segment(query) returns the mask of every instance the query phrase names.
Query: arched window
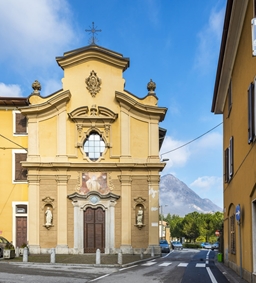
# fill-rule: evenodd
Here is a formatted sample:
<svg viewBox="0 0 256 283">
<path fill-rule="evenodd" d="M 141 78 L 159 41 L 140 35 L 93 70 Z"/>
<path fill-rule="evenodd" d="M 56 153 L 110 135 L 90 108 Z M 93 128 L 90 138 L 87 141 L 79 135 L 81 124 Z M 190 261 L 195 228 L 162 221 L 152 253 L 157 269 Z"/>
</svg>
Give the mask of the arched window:
<svg viewBox="0 0 256 283">
<path fill-rule="evenodd" d="M 90 160 L 95 161 L 99 159 L 102 155 L 105 149 L 105 143 L 102 137 L 96 132 L 91 132 L 87 139 L 85 141 L 83 147 L 83 149 L 87 157 L 89 157 Z"/>
</svg>

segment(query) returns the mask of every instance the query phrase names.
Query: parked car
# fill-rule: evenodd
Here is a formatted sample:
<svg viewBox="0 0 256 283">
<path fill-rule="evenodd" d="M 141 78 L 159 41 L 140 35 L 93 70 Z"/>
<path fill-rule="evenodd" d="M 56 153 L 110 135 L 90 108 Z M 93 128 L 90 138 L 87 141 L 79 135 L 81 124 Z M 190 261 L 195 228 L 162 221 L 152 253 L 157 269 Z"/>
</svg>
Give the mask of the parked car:
<svg viewBox="0 0 256 283">
<path fill-rule="evenodd" d="M 203 242 L 202 244 L 201 242 L 201 247 L 207 249 L 211 249 L 212 247 L 212 245 L 211 244 L 207 242 Z"/>
<path fill-rule="evenodd" d="M 215 242 L 212 246 L 211 248 L 212 250 L 217 249 L 219 249 L 219 242 Z"/>
<path fill-rule="evenodd" d="M 8 240 L 1 236 L 0 237 L 0 257 L 3 257 L 3 252 L 4 248 L 7 244 L 12 245 Z"/>
<path fill-rule="evenodd" d="M 160 240 L 160 244 L 159 242 L 161 248 L 161 252 L 164 253 L 169 253 L 170 251 L 170 247 L 167 241 L 168 240 Z"/>
<path fill-rule="evenodd" d="M 174 241 L 171 243 L 172 249 L 178 250 L 182 250 L 183 248 L 183 246 L 181 242 L 177 241 Z"/>
</svg>

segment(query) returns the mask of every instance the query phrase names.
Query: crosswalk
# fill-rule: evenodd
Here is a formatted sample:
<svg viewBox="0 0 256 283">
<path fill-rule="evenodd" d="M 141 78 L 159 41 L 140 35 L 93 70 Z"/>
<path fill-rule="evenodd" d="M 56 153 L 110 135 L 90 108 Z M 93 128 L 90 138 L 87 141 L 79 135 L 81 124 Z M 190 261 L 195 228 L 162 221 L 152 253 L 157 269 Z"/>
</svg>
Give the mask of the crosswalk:
<svg viewBox="0 0 256 283">
<path fill-rule="evenodd" d="M 151 266 L 157 264 L 157 262 L 155 261 L 149 261 L 143 264 L 140 265 L 144 266 Z M 157 265 L 160 267 L 166 267 L 171 265 L 173 263 L 171 262 L 164 262 L 162 263 Z M 200 268 L 205 267 L 206 267 L 207 263 L 196 263 L 195 266 L 196 267 Z M 182 262 L 177 265 L 179 267 L 187 267 L 188 263 Z"/>
</svg>

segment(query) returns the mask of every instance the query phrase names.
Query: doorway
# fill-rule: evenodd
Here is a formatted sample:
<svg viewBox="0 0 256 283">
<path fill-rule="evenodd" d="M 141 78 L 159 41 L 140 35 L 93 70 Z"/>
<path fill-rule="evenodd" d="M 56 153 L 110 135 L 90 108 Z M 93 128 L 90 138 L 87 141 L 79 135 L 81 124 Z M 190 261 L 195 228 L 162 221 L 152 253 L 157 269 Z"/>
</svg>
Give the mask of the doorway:
<svg viewBox="0 0 256 283">
<path fill-rule="evenodd" d="M 101 207 L 95 208 L 88 207 L 84 212 L 84 253 L 95 253 L 98 248 L 103 254 L 105 251 L 105 213 L 103 209 Z"/>
<path fill-rule="evenodd" d="M 16 217 L 16 245 L 17 247 L 21 247 L 23 244 L 27 244 L 27 217 Z"/>
</svg>

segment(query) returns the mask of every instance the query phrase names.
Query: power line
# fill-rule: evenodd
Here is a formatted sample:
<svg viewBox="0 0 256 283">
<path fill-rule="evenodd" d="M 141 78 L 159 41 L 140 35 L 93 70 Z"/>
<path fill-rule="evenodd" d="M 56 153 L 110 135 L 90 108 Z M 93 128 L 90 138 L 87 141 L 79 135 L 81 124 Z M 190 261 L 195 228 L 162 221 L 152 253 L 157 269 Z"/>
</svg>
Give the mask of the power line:
<svg viewBox="0 0 256 283">
<path fill-rule="evenodd" d="M 206 132 L 192 140 L 178 147 L 166 152 L 162 154 L 161 155 L 161 156 L 177 150 L 191 143 L 207 134 L 213 130 L 218 127 L 222 124 L 224 123 L 222 122 L 220 123 Z"/>
<path fill-rule="evenodd" d="M 22 146 L 18 144 L 6 137 L 0 134 L 0 136 L 14 144 L 21 148 L 22 148 L 27 151 L 27 149 Z"/>
</svg>

